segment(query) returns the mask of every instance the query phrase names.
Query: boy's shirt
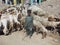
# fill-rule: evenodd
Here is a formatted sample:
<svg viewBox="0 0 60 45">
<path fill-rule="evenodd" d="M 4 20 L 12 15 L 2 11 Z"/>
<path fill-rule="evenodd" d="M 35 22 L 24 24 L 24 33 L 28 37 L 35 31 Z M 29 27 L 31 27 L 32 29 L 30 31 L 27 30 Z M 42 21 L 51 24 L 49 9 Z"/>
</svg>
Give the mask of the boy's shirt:
<svg viewBox="0 0 60 45">
<path fill-rule="evenodd" d="M 31 16 L 27 16 L 25 19 L 25 29 L 29 29 L 33 28 L 33 17 Z"/>
</svg>

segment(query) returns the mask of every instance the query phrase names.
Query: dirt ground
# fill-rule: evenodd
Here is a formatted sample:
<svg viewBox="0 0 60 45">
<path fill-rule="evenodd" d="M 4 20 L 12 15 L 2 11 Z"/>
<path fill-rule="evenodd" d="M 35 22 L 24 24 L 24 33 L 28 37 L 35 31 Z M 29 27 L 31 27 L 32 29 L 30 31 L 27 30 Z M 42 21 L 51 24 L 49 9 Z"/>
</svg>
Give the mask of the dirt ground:
<svg viewBox="0 0 60 45">
<path fill-rule="evenodd" d="M 45 37 L 47 38 L 41 39 L 42 35 L 40 34 L 36 35 L 36 34 L 35 32 L 31 38 L 27 37 L 24 38 L 25 34 L 23 31 L 19 31 L 12 33 L 12 34 L 7 36 L 1 35 L 0 38 L 0 45 L 60 45 L 60 37 L 59 39 L 50 37 L 49 36 Z"/>
<path fill-rule="evenodd" d="M 29 37 L 26 37 L 24 39 L 25 33 L 23 31 L 17 31 L 17 32 L 14 32 L 11 34 L 10 35 L 6 36 L 5 35 L 0 35 L 0 45 L 60 45 L 60 36 L 56 36 L 56 35 L 54 35 L 55 37 L 54 38 L 52 36 L 48 36 L 45 38 L 44 39 L 41 39 L 42 36 L 41 34 L 36 35 L 36 33 L 33 34 L 33 36 L 31 37 L 31 39 Z M 57 10 L 57 8 L 54 8 L 54 6 L 51 8 L 51 5 L 50 5 L 48 7 L 47 6 L 43 6 L 43 3 L 41 7 L 43 9 L 48 12 L 50 11 L 51 12 L 56 14 L 56 12 L 59 12 L 60 13 L 60 11 Z M 2 4 L 0 4 L 0 10 L 3 6 Z M 58 7 L 59 8 L 59 5 L 56 3 L 55 5 L 56 5 L 56 7 Z M 53 10 L 57 10 L 56 12 L 53 11 Z M 48 9 L 51 8 L 50 10 Z M 52 11 L 50 11 L 51 9 Z M 60 3 L 58 0 L 59 3 Z M 44 7 L 47 7 L 47 8 Z M 45 4 L 45 3 L 44 3 Z M 51 3 L 50 4 L 51 4 Z M 57 4 L 57 5 L 56 4 Z M 47 10 L 46 9 L 47 9 Z M 48 10 L 49 10 L 49 11 Z"/>
</svg>

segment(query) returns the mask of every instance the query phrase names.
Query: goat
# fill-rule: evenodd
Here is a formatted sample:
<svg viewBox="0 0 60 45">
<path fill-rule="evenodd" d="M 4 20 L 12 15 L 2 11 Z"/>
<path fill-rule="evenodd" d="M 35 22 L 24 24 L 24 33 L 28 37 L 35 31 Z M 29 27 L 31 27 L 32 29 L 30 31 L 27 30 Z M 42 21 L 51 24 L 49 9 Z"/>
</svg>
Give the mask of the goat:
<svg viewBox="0 0 60 45">
<path fill-rule="evenodd" d="M 7 28 L 7 22 L 8 20 L 4 18 L 5 19 L 1 19 L 1 22 L 4 28 L 3 31 L 4 35 L 6 35 L 10 32 L 9 31 Z"/>
</svg>

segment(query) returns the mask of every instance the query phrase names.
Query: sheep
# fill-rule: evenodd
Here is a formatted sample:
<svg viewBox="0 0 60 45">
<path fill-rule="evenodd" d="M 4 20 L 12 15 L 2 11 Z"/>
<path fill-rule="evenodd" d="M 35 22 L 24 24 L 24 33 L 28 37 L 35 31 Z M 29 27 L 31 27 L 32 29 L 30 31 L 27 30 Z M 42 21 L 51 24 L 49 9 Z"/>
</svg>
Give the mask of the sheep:
<svg viewBox="0 0 60 45">
<path fill-rule="evenodd" d="M 22 10 L 22 14 L 23 16 L 27 16 L 27 9 L 24 7 Z"/>
<path fill-rule="evenodd" d="M 36 28 L 37 35 L 39 32 L 42 32 L 42 40 L 45 36 L 46 38 L 47 30 L 39 21 L 34 20 L 33 23 Z"/>
<path fill-rule="evenodd" d="M 48 17 L 48 21 L 52 21 L 59 22 L 60 20 L 60 19 L 56 17 L 50 17 L 52 16 Z"/>
<path fill-rule="evenodd" d="M 24 28 L 25 18 L 26 17 L 23 17 L 20 19 L 21 23 L 21 27 L 24 31 L 25 32 Z"/>
<path fill-rule="evenodd" d="M 8 20 L 7 16 L 1 14 L 0 19 L 0 28 L 2 24 L 3 28 L 3 31 L 4 35 L 7 35 L 9 32 L 7 28 L 7 20 L 8 22 L 7 18 Z"/>
<path fill-rule="evenodd" d="M 60 36 L 60 23 L 54 28 L 56 28 L 56 32 L 58 32 Z"/>
<path fill-rule="evenodd" d="M 20 19 L 22 18 L 22 15 L 20 11 L 17 13 L 17 19 L 20 23 Z"/>
<path fill-rule="evenodd" d="M 48 21 L 57 21 L 52 17 L 48 17 Z"/>
<path fill-rule="evenodd" d="M 15 29 L 17 28 L 17 30 L 20 30 L 20 27 L 17 26 L 21 24 L 20 23 L 17 19 L 18 18 L 17 15 L 9 15 L 8 18 L 9 16 L 10 28 L 14 28 L 15 23 L 16 24 L 16 28 Z"/>
<path fill-rule="evenodd" d="M 47 30 L 49 29 L 45 27 L 49 27 L 50 28 L 51 26 L 51 30 L 49 31 L 53 31 L 55 34 L 55 28 L 57 25 L 58 24 L 60 23 L 60 22 L 48 21 L 48 18 L 40 17 L 37 15 L 35 15 L 33 16 L 36 21 L 39 21 Z M 54 16 L 53 15 L 53 17 L 54 17 Z"/>
<path fill-rule="evenodd" d="M 19 30 L 20 30 L 20 23 L 17 19 L 17 15 L 2 15 L 1 20 L 3 24 L 4 28 L 4 31 L 3 31 L 5 35 L 9 32 L 5 32 L 8 31 L 12 31 L 10 32 L 14 31 L 14 24 L 16 24 L 16 29 Z M 7 30 L 7 26 L 8 22 L 9 23 L 8 27 L 9 26 Z M 4 23 L 4 21 L 5 21 L 5 22 Z M 5 24 L 5 25 L 4 26 L 4 24 Z"/>
<path fill-rule="evenodd" d="M 9 30 L 12 32 L 14 28 L 13 25 L 13 19 L 12 15 L 8 15 L 8 20 L 9 26 Z"/>
<path fill-rule="evenodd" d="M 39 21 L 42 25 L 47 26 L 51 26 L 56 27 L 58 23 L 59 25 L 60 22 L 48 21 L 48 18 L 40 17 L 36 15 L 32 16 L 34 17 L 34 20 Z"/>
<path fill-rule="evenodd" d="M 1 22 L 4 28 L 3 31 L 4 35 L 6 35 L 10 32 L 9 31 L 7 28 L 7 22 L 8 20 L 4 18 L 0 20 L 2 21 Z"/>
<path fill-rule="evenodd" d="M 42 38 L 46 37 L 47 29 L 45 29 L 45 27 L 38 21 L 34 19 L 33 22 L 35 28 L 36 26 L 36 30 L 35 30 L 38 34 L 41 30 L 42 34 Z M 22 17 L 21 20 L 21 21 L 24 26 L 25 21 L 25 17 Z M 25 33 L 25 30 L 23 26 L 24 31 Z"/>
<path fill-rule="evenodd" d="M 0 18 L 1 20 L 2 13 L 1 11 L 0 14 Z"/>
</svg>

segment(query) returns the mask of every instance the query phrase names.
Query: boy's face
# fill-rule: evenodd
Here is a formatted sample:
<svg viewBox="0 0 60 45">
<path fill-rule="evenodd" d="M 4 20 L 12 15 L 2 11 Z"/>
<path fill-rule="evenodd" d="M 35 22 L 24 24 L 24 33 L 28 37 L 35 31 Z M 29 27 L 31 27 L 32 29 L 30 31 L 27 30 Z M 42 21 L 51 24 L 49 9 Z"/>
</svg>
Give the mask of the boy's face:
<svg viewBox="0 0 60 45">
<path fill-rule="evenodd" d="M 31 16 L 31 13 L 28 13 L 28 16 Z"/>
<path fill-rule="evenodd" d="M 29 17 L 31 14 L 31 10 L 27 10 L 29 11 L 27 12 Z"/>
<path fill-rule="evenodd" d="M 32 13 L 28 13 L 29 17 L 31 14 Z"/>
</svg>

